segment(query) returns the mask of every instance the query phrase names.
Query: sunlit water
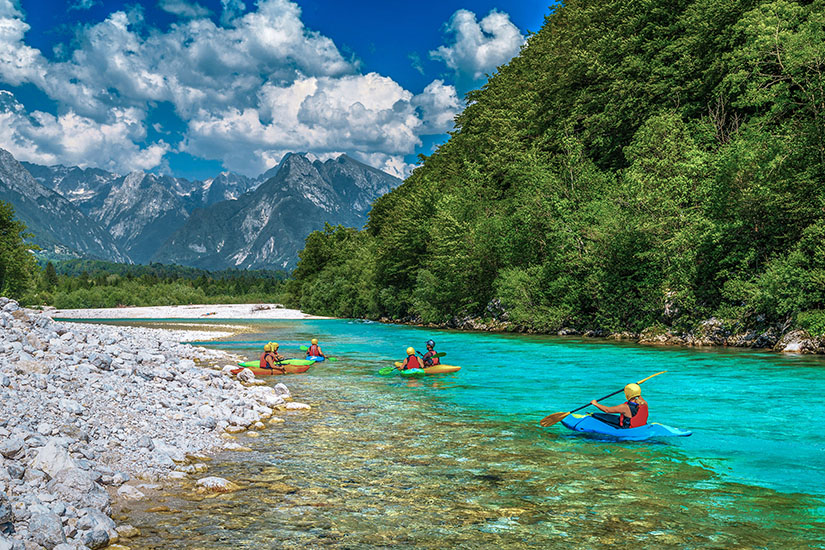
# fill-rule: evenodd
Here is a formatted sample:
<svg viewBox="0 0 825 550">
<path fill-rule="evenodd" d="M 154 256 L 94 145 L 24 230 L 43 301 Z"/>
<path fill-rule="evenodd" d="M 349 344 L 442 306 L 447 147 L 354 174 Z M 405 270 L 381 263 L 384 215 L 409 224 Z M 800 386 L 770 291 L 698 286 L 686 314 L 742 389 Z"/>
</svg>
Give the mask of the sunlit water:
<svg viewBox="0 0 825 550">
<path fill-rule="evenodd" d="M 233 337 L 233 342 L 276 340 L 285 355 L 300 356 L 298 346 L 317 336 L 324 350 L 342 360 L 315 365 L 306 375 L 281 376 L 297 400 L 313 405 L 312 412 L 286 414 L 287 421 L 264 431 L 258 439 L 240 437 L 254 452 L 221 454 L 209 464 L 209 472 L 240 483 L 241 491 L 207 498 L 196 495 L 188 484 L 161 499 L 168 512 L 146 512 L 156 502 L 139 504 L 126 514 L 142 535 L 128 544 L 133 548 L 605 548 L 627 543 L 642 548 L 825 548 L 825 439 L 822 435 L 825 362 L 820 358 L 725 350 L 662 349 L 574 339 L 435 331 L 354 321 L 247 322 L 260 331 Z M 537 421 L 553 412 L 570 410 L 661 370 L 669 371 L 642 385 L 654 421 L 694 431 L 694 436 L 658 442 L 617 443 L 588 439 L 557 425 L 543 430 Z M 415 380 L 376 376 L 377 369 L 401 358 L 408 344 L 420 348 L 430 336 L 447 355 L 442 362 L 463 366 L 461 372 Z M 218 346 L 257 358 L 259 344 L 230 343 Z"/>
</svg>

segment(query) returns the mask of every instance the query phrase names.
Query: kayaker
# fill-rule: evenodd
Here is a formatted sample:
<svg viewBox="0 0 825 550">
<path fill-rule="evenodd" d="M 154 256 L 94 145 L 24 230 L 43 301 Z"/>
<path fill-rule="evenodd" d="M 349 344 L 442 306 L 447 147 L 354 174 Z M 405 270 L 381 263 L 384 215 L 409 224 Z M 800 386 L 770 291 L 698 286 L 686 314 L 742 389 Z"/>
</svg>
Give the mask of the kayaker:
<svg viewBox="0 0 825 550">
<path fill-rule="evenodd" d="M 317 356 L 326 358 L 318 344 L 318 339 L 313 338 L 307 352 L 307 357 L 313 356 Z"/>
<path fill-rule="evenodd" d="M 418 369 L 424 368 L 421 360 L 417 356 L 414 347 L 409 347 L 406 349 L 407 357 L 403 362 L 400 368 L 401 370 Z"/>
<path fill-rule="evenodd" d="M 428 340 L 426 343 L 427 353 L 423 355 L 423 359 L 425 366 L 431 366 L 440 364 L 440 358 L 436 357 L 436 353 L 434 349 L 435 344 L 433 340 Z"/>
<path fill-rule="evenodd" d="M 602 413 L 593 413 L 592 416 L 604 422 L 620 428 L 633 428 L 642 426 L 647 423 L 648 415 L 648 404 L 641 396 L 641 389 L 638 384 L 632 383 L 625 386 L 624 393 L 627 400 L 625 403 L 610 407 L 602 405 L 593 399 L 590 403 L 599 409 Z"/>
<path fill-rule="evenodd" d="M 280 363 L 286 359 L 277 352 L 279 344 L 274 342 L 270 342 L 264 345 L 264 351 L 261 355 L 260 362 L 260 368 L 266 368 L 276 370 L 284 373 L 285 371 L 284 367 Z"/>
</svg>

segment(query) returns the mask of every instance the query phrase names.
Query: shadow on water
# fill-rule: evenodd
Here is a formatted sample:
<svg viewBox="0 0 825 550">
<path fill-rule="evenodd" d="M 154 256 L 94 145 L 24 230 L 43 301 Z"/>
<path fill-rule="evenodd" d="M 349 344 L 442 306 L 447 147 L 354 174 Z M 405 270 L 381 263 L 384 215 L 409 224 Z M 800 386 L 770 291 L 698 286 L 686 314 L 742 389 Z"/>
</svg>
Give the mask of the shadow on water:
<svg viewBox="0 0 825 550">
<path fill-rule="evenodd" d="M 133 548 L 161 549 L 288 548 L 606 548 L 628 543 L 640 548 L 822 548 L 825 537 L 821 492 L 822 440 L 816 437 L 811 450 L 808 440 L 790 432 L 807 463 L 796 462 L 794 445 L 783 442 L 787 459 L 774 465 L 780 470 L 813 470 L 812 478 L 781 484 L 766 474 L 758 449 L 771 457 L 773 441 L 789 434 L 755 431 L 740 440 L 701 426 L 715 415 L 678 405 L 679 400 L 707 394 L 699 379 L 713 375 L 713 382 L 741 395 L 718 396 L 717 410 L 743 409 L 763 391 L 740 394 L 757 373 L 773 385 L 780 376 L 790 387 L 821 391 L 822 363 L 752 354 L 665 350 L 565 340 L 446 332 L 435 335 L 452 362 L 466 366 L 460 373 L 412 380 L 374 375 L 398 350 L 432 332 L 400 327 L 332 321 L 261 323 L 260 332 L 231 338 L 243 344 L 221 344 L 255 355 L 245 342 L 276 340 L 295 355 L 310 336 L 319 335 L 326 350 L 341 354 L 341 362 L 316 365 L 306 375 L 284 378 L 296 399 L 314 406 L 309 413 L 283 413 L 286 422 L 266 430 L 257 438 L 239 437 L 253 452 L 220 454 L 209 465 L 209 473 L 235 481 L 242 489 L 223 495 L 198 495 L 190 482 L 150 503 L 131 504 L 125 516 L 142 534 L 128 543 Z M 602 395 L 610 385 L 660 366 L 665 360 L 670 368 L 668 380 L 645 390 L 666 418 L 696 429 L 695 437 L 659 443 L 614 443 L 579 437 L 558 426 L 545 431 L 536 422 L 545 414 L 583 404 L 583 396 Z M 519 370 L 505 372 L 501 354 L 519 358 Z M 160 504 L 169 511 L 147 512 Z M 788 399 L 807 399 L 805 391 Z"/>
</svg>

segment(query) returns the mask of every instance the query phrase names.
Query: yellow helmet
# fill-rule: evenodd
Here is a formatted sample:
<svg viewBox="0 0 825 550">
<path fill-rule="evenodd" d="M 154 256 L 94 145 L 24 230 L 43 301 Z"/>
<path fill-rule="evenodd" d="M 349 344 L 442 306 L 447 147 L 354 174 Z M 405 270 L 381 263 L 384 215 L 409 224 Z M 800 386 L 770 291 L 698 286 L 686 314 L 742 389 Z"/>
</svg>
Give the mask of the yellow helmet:
<svg viewBox="0 0 825 550">
<path fill-rule="evenodd" d="M 313 345 L 317 345 L 318 343 L 318 339 L 314 338 L 311 340 L 311 344 Z"/>
<path fill-rule="evenodd" d="M 270 343 L 266 343 L 264 346 L 264 351 L 267 352 L 271 351 L 271 347 Z"/>
<path fill-rule="evenodd" d="M 270 342 L 271 351 L 275 351 L 279 348 L 279 344 L 275 342 Z"/>
<path fill-rule="evenodd" d="M 406 350 L 407 355 L 414 355 L 415 353 L 415 351 L 413 347 L 408 347 Z"/>
<path fill-rule="evenodd" d="M 624 391 L 625 397 L 629 400 L 633 398 L 641 396 L 641 389 L 639 385 L 634 383 L 625 385 Z"/>
</svg>

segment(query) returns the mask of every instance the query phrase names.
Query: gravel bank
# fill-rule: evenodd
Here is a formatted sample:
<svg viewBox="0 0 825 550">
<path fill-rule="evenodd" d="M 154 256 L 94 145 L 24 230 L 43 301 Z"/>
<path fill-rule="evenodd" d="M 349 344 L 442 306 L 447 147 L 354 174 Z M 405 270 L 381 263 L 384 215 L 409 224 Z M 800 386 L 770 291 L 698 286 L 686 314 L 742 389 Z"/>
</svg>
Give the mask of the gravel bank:
<svg viewBox="0 0 825 550">
<path fill-rule="evenodd" d="M 116 526 L 110 516 L 113 499 L 138 500 L 158 481 L 176 481 L 190 476 L 207 490 L 225 490 L 229 481 L 205 477 L 206 465 L 198 461 L 211 451 L 221 449 L 243 450 L 229 434 L 264 428 L 263 422 L 277 410 L 309 408 L 289 400 L 289 391 L 283 384 L 261 385 L 248 370 L 242 373 L 243 384 L 228 371 L 238 358 L 221 352 L 177 343 L 181 341 L 219 337 L 215 332 L 172 331 L 144 328 L 54 322 L 47 314 L 19 308 L 16 302 L 0 297 L 0 550 L 101 549 L 135 533 L 129 525 Z"/>
<path fill-rule="evenodd" d="M 57 318 L 80 319 L 196 319 L 213 317 L 219 319 L 323 319 L 327 317 L 309 315 L 299 310 L 285 308 L 279 304 L 218 304 L 216 305 L 191 305 L 169 306 L 133 307 L 94 309 L 82 309 L 50 310 L 49 315 Z"/>
</svg>

